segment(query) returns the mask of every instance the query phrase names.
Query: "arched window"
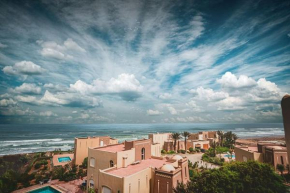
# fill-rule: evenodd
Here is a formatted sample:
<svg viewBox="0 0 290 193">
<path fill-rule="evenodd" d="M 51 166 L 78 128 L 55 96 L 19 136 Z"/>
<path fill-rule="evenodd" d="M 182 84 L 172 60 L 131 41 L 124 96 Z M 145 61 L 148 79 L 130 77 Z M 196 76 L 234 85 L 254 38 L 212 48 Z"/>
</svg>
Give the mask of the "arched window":
<svg viewBox="0 0 290 193">
<path fill-rule="evenodd" d="M 114 163 L 113 160 L 110 160 L 110 167 L 114 167 Z"/>
<path fill-rule="evenodd" d="M 95 159 L 91 157 L 90 160 L 90 165 L 91 167 L 95 167 Z"/>
<path fill-rule="evenodd" d="M 141 150 L 141 159 L 144 160 L 145 160 L 145 150 L 144 146 Z"/>
</svg>

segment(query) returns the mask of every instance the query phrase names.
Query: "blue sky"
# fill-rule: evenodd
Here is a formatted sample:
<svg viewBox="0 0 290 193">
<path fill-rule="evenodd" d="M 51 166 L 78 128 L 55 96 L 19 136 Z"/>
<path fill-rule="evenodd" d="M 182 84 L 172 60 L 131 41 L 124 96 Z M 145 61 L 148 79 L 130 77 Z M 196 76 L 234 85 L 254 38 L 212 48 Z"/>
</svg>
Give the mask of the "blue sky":
<svg viewBox="0 0 290 193">
<path fill-rule="evenodd" d="M 5 123 L 182 123 L 192 122 L 196 123 L 211 122 L 236 123 L 281 122 L 280 100 L 284 94 L 289 93 L 290 83 L 290 2 L 285 1 L 131 1 L 22 1 L 0 1 L 0 68 L 0 122 Z"/>
</svg>

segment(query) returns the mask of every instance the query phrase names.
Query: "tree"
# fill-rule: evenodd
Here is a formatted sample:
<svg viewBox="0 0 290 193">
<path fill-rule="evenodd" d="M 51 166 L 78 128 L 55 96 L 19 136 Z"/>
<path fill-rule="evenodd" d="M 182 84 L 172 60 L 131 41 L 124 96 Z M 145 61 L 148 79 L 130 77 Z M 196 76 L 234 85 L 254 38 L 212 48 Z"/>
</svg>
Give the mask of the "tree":
<svg viewBox="0 0 290 193">
<path fill-rule="evenodd" d="M 286 168 L 289 175 L 290 173 L 290 168 L 288 163 L 286 166 Z"/>
<path fill-rule="evenodd" d="M 84 159 L 82 163 L 82 167 L 84 168 L 87 168 L 88 164 L 88 157 L 84 158 Z"/>
<path fill-rule="evenodd" d="M 230 132 L 226 132 L 223 136 L 224 136 L 225 143 L 224 141 L 225 144 L 224 144 L 226 147 L 233 148 L 233 147 L 235 143 L 238 138 L 236 134 L 232 133 L 232 131 L 228 131 Z"/>
<path fill-rule="evenodd" d="M 207 170 L 202 173 L 196 177 L 192 178 L 190 182 L 186 184 L 178 184 L 174 191 L 176 193 L 213 193 L 211 192 L 220 193 L 225 193 L 229 192 L 238 193 L 285 193 L 286 191 L 283 181 L 282 177 L 275 173 L 275 172 L 271 166 L 267 164 L 254 161 L 249 161 L 247 162 L 232 162 L 225 165 L 225 166 L 218 169 Z"/>
<path fill-rule="evenodd" d="M 187 153 L 187 139 L 190 135 L 190 133 L 186 131 L 185 130 L 182 134 L 184 138 L 185 146 L 185 150 Z"/>
<path fill-rule="evenodd" d="M 212 157 L 215 157 L 216 155 L 216 149 L 217 145 L 215 141 L 214 140 L 211 144 L 212 151 L 213 153 Z"/>
<path fill-rule="evenodd" d="M 181 139 L 180 138 L 180 133 L 174 133 L 173 132 L 172 137 L 174 140 L 174 149 L 176 152 L 176 144 L 177 140 Z"/>
<path fill-rule="evenodd" d="M 282 176 L 285 169 L 285 166 L 282 164 L 277 164 L 276 169 L 277 167 L 277 170 L 281 173 L 281 177 Z"/>
<path fill-rule="evenodd" d="M 219 140 L 220 146 L 223 146 L 224 134 L 224 132 L 220 130 L 218 131 L 217 132 Z"/>
</svg>

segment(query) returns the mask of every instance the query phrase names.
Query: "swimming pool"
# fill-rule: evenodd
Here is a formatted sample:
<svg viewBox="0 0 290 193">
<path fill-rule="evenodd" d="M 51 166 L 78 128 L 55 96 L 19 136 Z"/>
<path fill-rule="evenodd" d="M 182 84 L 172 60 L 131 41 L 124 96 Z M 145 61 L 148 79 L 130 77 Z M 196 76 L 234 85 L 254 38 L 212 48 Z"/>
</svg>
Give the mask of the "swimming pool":
<svg viewBox="0 0 290 193">
<path fill-rule="evenodd" d="M 58 160 L 60 162 L 67 162 L 71 161 L 71 158 L 69 157 L 59 157 Z"/>
<path fill-rule="evenodd" d="M 28 192 L 30 193 L 61 193 L 61 192 L 49 186 L 48 186 L 46 187 L 45 187 Z"/>
<path fill-rule="evenodd" d="M 224 157 L 227 157 L 229 158 L 232 157 L 228 154 L 224 155 Z M 233 153 L 232 158 L 235 158 L 235 155 Z"/>
</svg>

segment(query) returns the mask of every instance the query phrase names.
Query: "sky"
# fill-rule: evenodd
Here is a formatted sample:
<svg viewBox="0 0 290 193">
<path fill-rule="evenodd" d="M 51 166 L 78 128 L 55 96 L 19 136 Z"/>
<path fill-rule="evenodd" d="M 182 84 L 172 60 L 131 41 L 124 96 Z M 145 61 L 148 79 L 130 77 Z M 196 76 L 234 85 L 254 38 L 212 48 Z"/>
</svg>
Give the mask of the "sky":
<svg viewBox="0 0 290 193">
<path fill-rule="evenodd" d="M 182 1 L 160 0 L 134 0 L 130 1 L 104 0 L 97 1 L 77 0 L 34 1 L 26 0 L 1 0 L 0 8 L 0 123 L 172 123 L 245 123 L 282 122 L 280 103 L 282 97 L 290 91 L 290 1 L 246 1 L 218 0 L 214 1 L 198 0 Z"/>
</svg>

